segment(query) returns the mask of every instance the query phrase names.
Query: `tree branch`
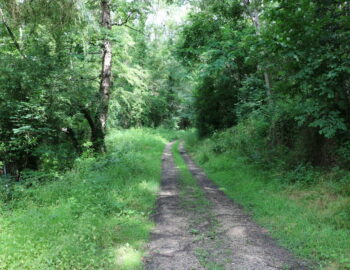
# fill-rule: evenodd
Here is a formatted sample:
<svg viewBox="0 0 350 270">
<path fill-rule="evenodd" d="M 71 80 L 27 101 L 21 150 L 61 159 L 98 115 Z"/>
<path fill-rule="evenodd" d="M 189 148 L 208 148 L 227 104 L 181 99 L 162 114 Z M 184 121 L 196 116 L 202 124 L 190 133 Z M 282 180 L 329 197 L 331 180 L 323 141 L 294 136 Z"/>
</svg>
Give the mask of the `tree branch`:
<svg viewBox="0 0 350 270">
<path fill-rule="evenodd" d="M 95 123 L 89 111 L 85 108 L 84 107 L 80 107 L 80 111 L 83 115 L 87 121 L 90 127 L 92 132 L 96 132 L 94 131 L 96 130 Z"/>
<path fill-rule="evenodd" d="M 81 76 L 79 78 L 75 79 L 69 79 L 72 81 L 79 81 L 83 80 L 90 81 L 100 80 L 100 76 L 89 78 Z"/>
<path fill-rule="evenodd" d="M 115 26 L 122 26 L 126 24 L 126 22 L 127 24 L 129 20 L 133 14 L 134 13 L 130 13 L 125 20 L 119 23 L 113 23 L 110 25 Z"/>
<path fill-rule="evenodd" d="M 140 33 L 143 34 L 145 33 L 142 31 L 137 29 L 125 24 L 124 26 L 130 29 Z"/>
<path fill-rule="evenodd" d="M 117 23 L 112 23 L 111 26 L 123 26 L 127 24 L 134 13 L 140 13 L 140 11 L 136 9 L 132 9 L 134 10 L 131 10 L 127 17 L 126 17 L 124 21 Z"/>
<path fill-rule="evenodd" d="M 6 28 L 8 32 L 8 33 L 12 40 L 14 44 L 14 45 L 19 52 L 23 58 L 27 58 L 26 57 L 21 48 L 18 42 L 17 41 L 15 36 L 13 32 L 7 23 L 5 19 L 4 13 L 3 12 L 1 8 L 0 9 L 0 15 L 2 19 L 2 21 Z"/>
</svg>

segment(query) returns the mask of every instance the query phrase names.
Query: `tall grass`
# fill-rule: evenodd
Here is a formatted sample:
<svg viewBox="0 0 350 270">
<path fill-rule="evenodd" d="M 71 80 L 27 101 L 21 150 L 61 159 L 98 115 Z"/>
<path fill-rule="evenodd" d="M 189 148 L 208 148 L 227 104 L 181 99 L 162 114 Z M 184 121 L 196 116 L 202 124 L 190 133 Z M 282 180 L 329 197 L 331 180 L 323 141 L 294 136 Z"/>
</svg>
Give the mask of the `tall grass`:
<svg viewBox="0 0 350 270">
<path fill-rule="evenodd" d="M 35 176 L 29 187 L 19 183 L 12 189 L 11 199 L 4 200 L 0 198 L 0 270 L 53 270 L 140 269 L 142 265 L 143 246 L 153 225 L 150 219 L 150 215 L 154 206 L 159 184 L 161 165 L 161 155 L 168 138 L 176 137 L 175 133 L 163 130 L 160 133 L 156 131 L 135 129 L 127 131 L 112 131 L 108 138 L 108 154 L 102 157 L 95 158 L 88 155 L 78 160 L 72 170 L 56 177 L 56 180 L 49 182 L 35 181 Z"/>
<path fill-rule="evenodd" d="M 198 141 L 194 133 L 189 134 L 186 139 L 186 146 L 192 153 L 195 159 L 205 170 L 211 179 L 219 185 L 227 195 L 244 206 L 246 210 L 252 213 L 256 221 L 270 230 L 271 234 L 279 240 L 281 244 L 291 249 L 299 256 L 315 261 L 318 269 L 350 269 L 350 198 L 347 192 L 344 192 L 345 184 L 334 176 L 325 172 L 316 172 L 306 168 L 303 173 L 292 172 L 283 172 L 271 169 L 272 166 L 262 166 L 260 162 L 255 164 L 251 158 L 246 156 L 238 149 L 239 145 L 232 146 L 230 142 L 235 141 L 231 132 L 220 134 L 206 140 Z M 348 173 L 342 177 L 350 177 Z"/>
</svg>

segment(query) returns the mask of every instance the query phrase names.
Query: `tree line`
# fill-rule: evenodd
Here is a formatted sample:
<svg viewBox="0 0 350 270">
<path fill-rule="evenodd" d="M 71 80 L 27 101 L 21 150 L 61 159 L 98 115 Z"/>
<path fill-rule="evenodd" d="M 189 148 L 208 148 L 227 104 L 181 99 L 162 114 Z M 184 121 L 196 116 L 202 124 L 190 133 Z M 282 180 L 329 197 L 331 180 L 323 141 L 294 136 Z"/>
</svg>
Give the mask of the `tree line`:
<svg viewBox="0 0 350 270">
<path fill-rule="evenodd" d="M 201 137 L 211 136 L 219 130 L 230 128 L 236 144 L 253 159 L 268 160 L 279 160 L 292 167 L 302 163 L 325 166 L 334 165 L 346 167 L 350 162 L 350 56 L 350 3 L 342 0 L 176 0 L 171 1 L 111 0 L 66 0 L 58 1 L 36 0 L 5 0 L 0 5 L 0 138 L 0 164 L 3 173 L 19 179 L 24 170 L 56 170 L 69 168 L 77 157 L 86 152 L 97 153 L 106 152 L 105 137 L 109 128 L 151 127 L 184 128 L 195 126 Z M 180 7 L 186 7 L 188 14 L 180 25 L 175 18 Z M 161 8 L 168 19 L 160 23 L 154 19 Z"/>
<path fill-rule="evenodd" d="M 299 0 L 295 1 L 281 0 L 237 0 L 231 1 L 221 0 L 203 1 L 194 2 L 196 8 L 190 15 L 180 35 L 177 53 L 183 64 L 196 74 L 195 98 L 196 124 L 201 136 L 208 136 L 219 130 L 235 126 L 232 136 L 241 136 L 240 146 L 254 145 L 254 153 L 264 159 L 282 159 L 291 166 L 302 163 L 325 166 L 333 165 L 348 166 L 350 159 L 350 113 L 350 57 L 350 36 L 350 1 L 334 0 Z"/>
<path fill-rule="evenodd" d="M 163 125 L 171 127 L 178 124 L 172 122 L 173 117 L 178 119 L 181 111 L 179 90 L 185 82 L 181 79 L 183 71 L 176 59 L 167 51 L 168 41 L 150 38 L 162 30 L 152 22 L 146 23 L 149 15 L 156 8 L 165 7 L 165 3 L 156 4 L 151 1 L 101 0 L 74 0 L 52 1 L 40 0 L 30 1 L 5 0 L 0 5 L 0 56 L 1 60 L 0 73 L 0 161 L 3 173 L 19 179 L 21 171 L 44 169 L 61 169 L 69 167 L 73 160 L 85 151 L 100 153 L 106 151 L 105 138 L 107 131 L 107 122 L 109 127 L 156 126 Z"/>
</svg>

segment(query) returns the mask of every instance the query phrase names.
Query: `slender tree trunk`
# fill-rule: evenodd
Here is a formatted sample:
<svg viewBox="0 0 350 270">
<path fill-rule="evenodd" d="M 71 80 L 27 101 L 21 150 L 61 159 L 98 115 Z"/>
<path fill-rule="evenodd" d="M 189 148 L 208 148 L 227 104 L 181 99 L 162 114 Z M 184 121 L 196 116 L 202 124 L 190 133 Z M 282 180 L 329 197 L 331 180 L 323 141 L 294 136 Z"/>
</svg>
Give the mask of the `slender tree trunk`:
<svg viewBox="0 0 350 270">
<path fill-rule="evenodd" d="M 9 25 L 6 21 L 5 16 L 1 8 L 0 9 L 0 14 L 1 20 L 5 27 L 8 33 L 12 40 L 14 45 L 23 58 L 27 58 L 26 57 L 21 48 L 12 30 Z"/>
<path fill-rule="evenodd" d="M 92 146 L 95 152 L 97 153 L 104 152 L 105 150 L 104 138 L 104 134 L 102 131 L 99 119 L 94 119 L 91 114 L 87 109 L 83 108 L 82 107 L 81 111 L 88 123 L 90 127 L 91 134 L 91 138 Z"/>
<path fill-rule="evenodd" d="M 268 73 L 269 72 L 264 71 L 264 75 L 266 90 L 267 97 L 268 97 L 270 102 L 272 102 L 271 88 L 270 81 L 270 77 Z"/>
<path fill-rule="evenodd" d="M 258 36 L 262 35 L 261 34 L 261 26 L 260 22 L 259 13 L 255 7 L 251 8 L 252 3 L 254 5 L 256 1 L 257 0 L 243 0 L 247 10 L 248 14 L 252 21 L 255 28 L 256 34 Z M 272 103 L 271 86 L 270 81 L 270 77 L 269 73 L 265 70 L 264 72 L 263 70 L 265 83 L 266 90 L 266 94 L 270 103 Z M 260 65 L 258 68 L 261 69 Z"/>
<path fill-rule="evenodd" d="M 97 132 L 97 137 L 102 136 L 102 138 L 98 138 L 99 142 L 98 143 L 101 148 L 99 151 L 105 151 L 104 140 L 105 135 L 108 116 L 109 103 L 110 95 L 111 82 L 112 72 L 112 45 L 108 35 L 103 39 L 102 52 L 102 67 L 101 71 L 100 92 L 100 101 L 97 119 L 97 128 L 99 132 Z M 110 0 L 101 0 L 101 11 L 102 15 L 101 24 L 102 28 L 108 33 L 111 29 L 112 26 L 111 19 Z"/>
<path fill-rule="evenodd" d="M 92 142 L 94 151 L 98 153 L 104 152 L 106 151 L 105 144 L 106 127 L 107 125 L 110 95 L 112 72 L 112 44 L 108 34 L 112 27 L 111 17 L 110 0 L 100 0 L 101 12 L 101 26 L 104 32 L 105 37 L 104 37 L 102 45 L 102 63 L 100 76 L 99 97 L 99 102 L 97 112 L 93 117 L 91 114 L 86 108 L 81 109 L 81 111 L 88 122 L 91 132 L 91 142 Z"/>
</svg>

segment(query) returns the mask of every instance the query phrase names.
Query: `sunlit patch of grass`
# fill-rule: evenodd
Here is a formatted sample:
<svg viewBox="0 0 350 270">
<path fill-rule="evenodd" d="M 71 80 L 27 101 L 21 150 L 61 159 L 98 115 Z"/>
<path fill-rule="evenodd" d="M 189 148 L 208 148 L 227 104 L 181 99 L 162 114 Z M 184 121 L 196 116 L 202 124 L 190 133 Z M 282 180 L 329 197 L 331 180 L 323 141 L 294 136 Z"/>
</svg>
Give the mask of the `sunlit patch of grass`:
<svg viewBox="0 0 350 270">
<path fill-rule="evenodd" d="M 140 190 L 143 190 L 147 192 L 158 192 L 159 188 L 159 184 L 158 186 L 157 184 L 153 182 L 152 184 L 152 182 L 142 181 L 138 186 Z"/>
<path fill-rule="evenodd" d="M 125 244 L 117 249 L 115 252 L 116 264 L 116 270 L 131 270 L 142 269 L 142 265 L 141 261 L 142 257 L 143 254 L 138 250 L 128 244 Z"/>
<path fill-rule="evenodd" d="M 111 131 L 107 139 L 108 151 L 106 155 L 97 158 L 86 156 L 77 160 L 74 168 L 70 171 L 60 175 L 57 180 L 45 183 L 34 183 L 32 187 L 28 188 L 19 183 L 13 190 L 13 200 L 5 202 L 0 199 L 0 270 L 70 270 L 139 269 L 144 245 L 148 238 L 153 225 L 150 216 L 155 205 L 156 196 L 159 186 L 161 167 L 161 155 L 168 138 L 176 137 L 175 132 L 162 130 L 160 134 L 155 130 L 134 129 L 126 131 Z"/>
</svg>

